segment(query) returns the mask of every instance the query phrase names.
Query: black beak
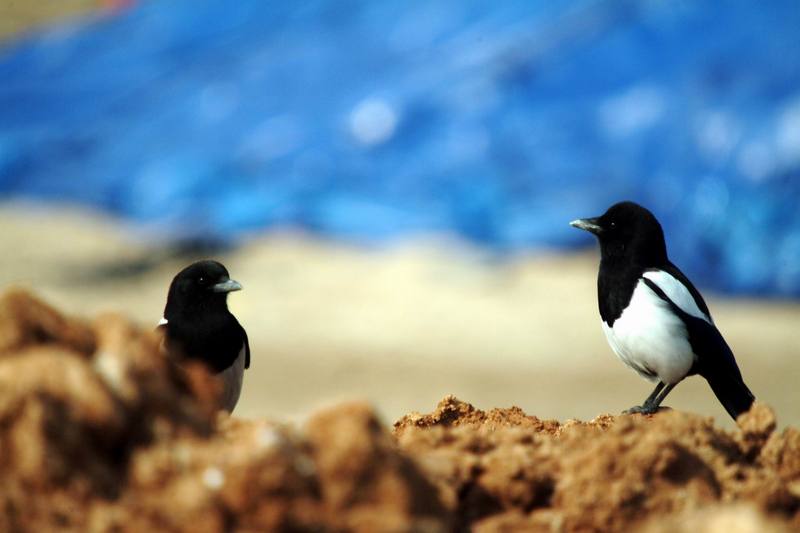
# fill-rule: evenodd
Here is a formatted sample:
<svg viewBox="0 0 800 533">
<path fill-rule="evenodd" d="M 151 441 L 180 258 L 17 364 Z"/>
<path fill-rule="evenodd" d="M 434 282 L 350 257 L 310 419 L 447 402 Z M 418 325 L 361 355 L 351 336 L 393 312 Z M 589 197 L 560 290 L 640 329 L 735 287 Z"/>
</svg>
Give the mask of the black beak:
<svg viewBox="0 0 800 533">
<path fill-rule="evenodd" d="M 587 231 L 596 235 L 600 235 L 604 229 L 599 225 L 598 220 L 599 216 L 594 218 L 590 218 L 573 220 L 570 224 L 571 226 Z"/>
</svg>

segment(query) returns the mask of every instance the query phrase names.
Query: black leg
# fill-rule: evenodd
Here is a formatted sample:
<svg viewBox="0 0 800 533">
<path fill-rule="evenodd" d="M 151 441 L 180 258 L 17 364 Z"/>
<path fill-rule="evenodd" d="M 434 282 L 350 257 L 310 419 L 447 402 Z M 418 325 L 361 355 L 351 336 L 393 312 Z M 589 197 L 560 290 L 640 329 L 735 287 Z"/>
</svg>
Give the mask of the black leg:
<svg viewBox="0 0 800 533">
<path fill-rule="evenodd" d="M 648 397 L 642 405 L 633 407 L 624 411 L 623 414 L 632 414 L 636 413 L 645 414 L 651 414 L 657 412 L 661 403 L 664 399 L 675 386 L 676 384 L 665 385 L 663 382 L 659 382 L 652 393 Z"/>
<path fill-rule="evenodd" d="M 653 403 L 653 402 L 657 397 L 659 393 L 665 385 L 663 382 L 659 382 L 653 391 L 643 403 L 642 406 L 648 406 Z"/>
<path fill-rule="evenodd" d="M 652 404 L 652 407 L 657 410 L 661 403 L 666 397 L 669 393 L 678 383 L 674 383 L 666 386 L 663 390 L 658 396 Z"/>
</svg>

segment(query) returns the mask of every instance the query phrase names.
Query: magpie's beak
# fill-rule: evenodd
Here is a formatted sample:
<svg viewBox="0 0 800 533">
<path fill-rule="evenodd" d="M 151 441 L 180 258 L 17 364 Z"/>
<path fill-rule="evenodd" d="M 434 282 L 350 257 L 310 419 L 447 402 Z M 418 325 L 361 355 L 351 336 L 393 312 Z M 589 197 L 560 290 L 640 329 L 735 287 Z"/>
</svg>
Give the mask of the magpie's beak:
<svg viewBox="0 0 800 533">
<path fill-rule="evenodd" d="M 240 290 L 243 288 L 241 284 L 233 279 L 227 279 L 216 284 L 211 287 L 213 292 L 222 293 L 226 293 Z"/>
<path fill-rule="evenodd" d="M 596 235 L 599 235 L 603 230 L 602 226 L 599 225 L 597 216 L 596 218 L 577 219 L 570 222 L 571 226 L 587 231 Z"/>
</svg>

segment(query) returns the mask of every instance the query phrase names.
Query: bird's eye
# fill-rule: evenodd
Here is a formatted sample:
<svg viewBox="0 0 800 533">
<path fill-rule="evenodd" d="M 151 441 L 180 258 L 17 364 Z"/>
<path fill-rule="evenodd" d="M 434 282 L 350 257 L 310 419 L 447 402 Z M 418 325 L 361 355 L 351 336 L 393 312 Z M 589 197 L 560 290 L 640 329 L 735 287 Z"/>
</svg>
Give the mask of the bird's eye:
<svg viewBox="0 0 800 533">
<path fill-rule="evenodd" d="M 198 283 L 201 285 L 205 285 L 206 281 L 206 278 L 201 276 L 201 277 L 198 278 Z"/>
<path fill-rule="evenodd" d="M 611 222 L 610 223 L 610 227 L 614 228 L 616 225 L 617 224 L 613 221 Z"/>
</svg>

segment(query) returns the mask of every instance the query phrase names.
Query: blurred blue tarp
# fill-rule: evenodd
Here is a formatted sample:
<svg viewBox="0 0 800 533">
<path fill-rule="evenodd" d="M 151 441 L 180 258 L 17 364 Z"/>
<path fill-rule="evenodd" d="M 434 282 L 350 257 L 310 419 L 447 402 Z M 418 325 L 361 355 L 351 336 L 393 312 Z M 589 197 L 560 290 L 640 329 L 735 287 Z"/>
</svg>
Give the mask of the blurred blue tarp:
<svg viewBox="0 0 800 533">
<path fill-rule="evenodd" d="M 590 238 L 566 225 L 572 218 L 599 214 L 614 201 L 633 198 L 651 208 L 664 224 L 673 260 L 701 285 L 733 293 L 800 296 L 800 2 L 680 1 L 535 2 L 512 1 L 379 2 L 343 0 L 290 2 L 173 0 L 141 2 L 129 11 L 61 25 L 0 48 L 0 196 L 66 201 L 92 205 L 151 227 L 168 238 L 231 239 L 260 228 L 294 226 L 337 238 L 373 243 L 425 232 L 452 232 L 498 251 L 587 246 Z"/>
</svg>

